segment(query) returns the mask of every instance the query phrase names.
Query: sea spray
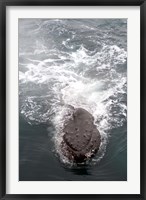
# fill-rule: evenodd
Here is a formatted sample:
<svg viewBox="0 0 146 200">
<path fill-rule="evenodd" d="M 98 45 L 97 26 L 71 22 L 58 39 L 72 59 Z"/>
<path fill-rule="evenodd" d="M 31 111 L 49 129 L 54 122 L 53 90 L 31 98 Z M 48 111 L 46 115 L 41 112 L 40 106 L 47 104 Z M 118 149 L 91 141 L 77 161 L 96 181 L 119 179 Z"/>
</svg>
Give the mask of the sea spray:
<svg viewBox="0 0 146 200">
<path fill-rule="evenodd" d="M 82 33 L 74 24 L 74 22 L 72 28 L 69 24 L 69 21 L 57 20 L 50 20 L 41 22 L 37 25 L 38 27 L 33 31 L 38 39 L 36 43 L 33 43 L 33 52 L 26 48 L 23 49 L 20 42 L 19 63 L 19 88 L 20 112 L 30 124 L 48 123 L 51 122 L 55 128 L 56 131 L 53 136 L 54 142 L 56 146 L 56 150 L 64 163 L 69 162 L 61 155 L 60 146 L 62 139 L 62 127 L 69 112 L 68 104 L 76 108 L 80 107 L 85 109 L 91 113 L 94 117 L 94 122 L 100 131 L 102 138 L 102 143 L 99 151 L 93 161 L 93 163 L 97 163 L 104 156 L 108 140 L 112 129 L 123 125 L 126 120 L 127 107 L 126 106 L 127 81 L 126 64 L 127 54 L 125 46 L 121 46 L 110 41 L 107 34 L 103 33 L 104 40 L 101 39 L 100 32 L 96 26 L 92 27 L 85 25 Z M 38 37 L 42 30 L 47 32 L 44 36 L 44 38 Z M 119 71 L 118 66 L 125 70 Z M 90 36 L 86 39 L 85 35 Z M 110 30 L 107 31 L 110 35 Z"/>
</svg>

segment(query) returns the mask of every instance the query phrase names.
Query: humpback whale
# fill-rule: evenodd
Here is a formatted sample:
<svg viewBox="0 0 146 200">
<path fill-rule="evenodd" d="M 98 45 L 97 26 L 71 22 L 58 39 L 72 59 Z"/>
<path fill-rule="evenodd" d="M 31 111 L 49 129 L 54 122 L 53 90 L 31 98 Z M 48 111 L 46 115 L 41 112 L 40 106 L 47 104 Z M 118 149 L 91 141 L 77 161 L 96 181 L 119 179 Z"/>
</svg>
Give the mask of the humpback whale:
<svg viewBox="0 0 146 200">
<path fill-rule="evenodd" d="M 99 149 L 101 141 L 101 137 L 99 132 L 95 124 L 94 123 L 94 117 L 86 110 L 82 108 L 74 108 L 70 117 L 65 123 L 63 129 L 63 140 L 61 146 L 64 157 L 65 156 L 70 160 L 71 160 L 77 163 L 81 163 L 94 156 Z"/>
</svg>

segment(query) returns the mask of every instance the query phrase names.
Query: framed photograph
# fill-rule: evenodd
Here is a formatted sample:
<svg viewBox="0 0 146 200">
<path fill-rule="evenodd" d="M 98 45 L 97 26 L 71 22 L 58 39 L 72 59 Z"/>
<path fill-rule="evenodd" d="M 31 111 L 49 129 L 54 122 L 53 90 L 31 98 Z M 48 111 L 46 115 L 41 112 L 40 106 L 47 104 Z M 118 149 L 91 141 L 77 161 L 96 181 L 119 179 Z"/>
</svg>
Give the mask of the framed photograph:
<svg viewBox="0 0 146 200">
<path fill-rule="evenodd" d="M 0 127 L 0 199 L 78 199 L 82 198 L 91 199 L 146 199 L 145 190 L 145 163 L 146 159 L 145 136 L 145 105 L 146 99 L 145 95 L 146 77 L 145 63 L 146 7 L 146 2 L 142 0 L 111 0 L 107 1 L 101 0 L 83 1 L 43 1 L 37 0 L 23 1 L 6 0 L 0 2 L 0 42 L 1 46 L 0 51 Z"/>
</svg>

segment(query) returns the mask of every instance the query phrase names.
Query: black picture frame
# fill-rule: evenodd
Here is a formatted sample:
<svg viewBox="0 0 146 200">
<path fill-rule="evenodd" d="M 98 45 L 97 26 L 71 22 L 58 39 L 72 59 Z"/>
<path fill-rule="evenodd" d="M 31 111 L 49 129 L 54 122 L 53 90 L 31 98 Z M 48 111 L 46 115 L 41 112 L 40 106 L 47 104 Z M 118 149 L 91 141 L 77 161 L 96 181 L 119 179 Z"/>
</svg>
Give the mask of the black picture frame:
<svg viewBox="0 0 146 200">
<path fill-rule="evenodd" d="M 71 1 L 63 0 L 28 0 L 30 1 L 22 0 L 0 0 L 0 47 L 1 45 L 0 52 L 0 199 L 18 199 L 22 200 L 27 199 L 27 200 L 32 199 L 40 199 L 38 200 L 47 199 L 77 199 L 75 200 L 84 199 L 98 199 L 106 200 L 110 199 L 137 200 L 142 200 L 146 199 L 146 122 L 145 124 L 146 116 L 146 83 L 146 0 L 89 0 L 91 1 L 85 0 L 69 0 Z M 6 133 L 6 127 L 7 129 L 6 120 L 6 61 L 6 7 L 8 6 L 140 6 L 140 53 L 141 51 L 140 60 L 140 194 L 135 195 L 133 194 L 99 194 L 87 195 L 83 194 L 79 195 L 80 194 L 69 195 L 65 194 L 61 195 L 51 195 L 41 194 L 39 195 L 35 194 L 29 195 L 31 194 L 18 194 L 20 195 L 12 194 L 6 194 Z"/>
</svg>

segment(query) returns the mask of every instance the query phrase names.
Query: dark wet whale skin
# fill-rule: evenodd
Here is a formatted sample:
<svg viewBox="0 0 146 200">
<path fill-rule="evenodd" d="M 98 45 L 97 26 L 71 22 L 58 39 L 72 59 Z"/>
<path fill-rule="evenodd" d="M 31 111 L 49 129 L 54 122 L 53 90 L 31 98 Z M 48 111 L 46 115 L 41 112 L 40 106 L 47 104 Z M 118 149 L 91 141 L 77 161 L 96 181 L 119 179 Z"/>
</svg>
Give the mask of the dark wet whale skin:
<svg viewBox="0 0 146 200">
<path fill-rule="evenodd" d="M 82 108 L 78 108 L 73 111 L 72 115 L 69 119 L 65 124 L 63 130 L 64 133 L 63 138 L 62 146 L 63 154 L 70 159 L 78 163 L 83 162 L 87 159 L 95 155 L 95 154 L 98 150 L 100 146 L 101 140 L 100 134 L 97 128 L 94 124 L 94 119 L 92 115 L 89 112 Z"/>
</svg>

